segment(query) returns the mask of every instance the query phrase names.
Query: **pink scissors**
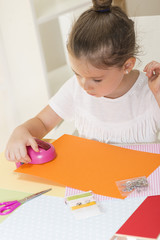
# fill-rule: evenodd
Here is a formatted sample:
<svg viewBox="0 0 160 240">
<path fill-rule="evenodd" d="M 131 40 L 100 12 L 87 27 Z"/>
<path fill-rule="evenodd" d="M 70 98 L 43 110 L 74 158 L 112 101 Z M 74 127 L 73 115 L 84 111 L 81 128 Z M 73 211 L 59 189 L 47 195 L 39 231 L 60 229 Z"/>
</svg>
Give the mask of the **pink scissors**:
<svg viewBox="0 0 160 240">
<path fill-rule="evenodd" d="M 37 193 L 35 194 L 33 194 L 25 198 L 18 201 L 19 200 L 4 202 L 0 203 L 0 215 L 6 215 L 12 212 L 22 204 L 28 201 L 41 195 L 51 190 L 51 188 Z"/>
</svg>

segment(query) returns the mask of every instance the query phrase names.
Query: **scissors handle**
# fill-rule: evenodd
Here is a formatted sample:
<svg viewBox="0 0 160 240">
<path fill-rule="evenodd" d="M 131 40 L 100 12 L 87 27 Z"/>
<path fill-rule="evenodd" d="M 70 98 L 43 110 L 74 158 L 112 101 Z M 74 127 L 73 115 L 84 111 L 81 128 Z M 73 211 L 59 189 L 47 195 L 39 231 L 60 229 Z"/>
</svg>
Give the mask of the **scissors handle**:
<svg viewBox="0 0 160 240">
<path fill-rule="evenodd" d="M 0 215 L 6 215 L 10 213 L 15 210 L 15 209 L 21 205 L 21 203 L 19 201 L 15 200 L 16 201 L 11 201 L 0 203 L 0 207 L 1 205 L 0 210 Z"/>
</svg>

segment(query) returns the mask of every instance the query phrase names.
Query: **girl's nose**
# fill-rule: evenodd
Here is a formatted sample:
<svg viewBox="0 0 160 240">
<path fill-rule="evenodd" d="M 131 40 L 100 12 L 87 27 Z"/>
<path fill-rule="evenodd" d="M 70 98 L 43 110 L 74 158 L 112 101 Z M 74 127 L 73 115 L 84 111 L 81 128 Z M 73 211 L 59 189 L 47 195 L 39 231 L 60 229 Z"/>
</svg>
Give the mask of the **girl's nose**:
<svg viewBox="0 0 160 240">
<path fill-rule="evenodd" d="M 88 82 L 90 81 L 83 78 L 82 81 L 82 85 L 85 91 L 86 89 L 86 91 L 92 88 L 90 83 Z"/>
</svg>

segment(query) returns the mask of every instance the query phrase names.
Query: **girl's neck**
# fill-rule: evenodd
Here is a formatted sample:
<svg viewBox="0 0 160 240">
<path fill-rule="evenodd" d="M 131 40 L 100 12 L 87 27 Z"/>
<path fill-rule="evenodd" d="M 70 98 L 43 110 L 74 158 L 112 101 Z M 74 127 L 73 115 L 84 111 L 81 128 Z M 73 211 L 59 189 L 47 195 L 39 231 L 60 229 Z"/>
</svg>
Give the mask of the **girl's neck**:
<svg viewBox="0 0 160 240">
<path fill-rule="evenodd" d="M 124 77 L 121 82 L 117 90 L 113 93 L 105 97 L 113 99 L 118 98 L 122 96 L 128 92 L 130 90 L 137 80 L 139 76 L 139 71 L 137 70 L 132 70 L 129 74 L 125 75 L 124 76 Z"/>
</svg>

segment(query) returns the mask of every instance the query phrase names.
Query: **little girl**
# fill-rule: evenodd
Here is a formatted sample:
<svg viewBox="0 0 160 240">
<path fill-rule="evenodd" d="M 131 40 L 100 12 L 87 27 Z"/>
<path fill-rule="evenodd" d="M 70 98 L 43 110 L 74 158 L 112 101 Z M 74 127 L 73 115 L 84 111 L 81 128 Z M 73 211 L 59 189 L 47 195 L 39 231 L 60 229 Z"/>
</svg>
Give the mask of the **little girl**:
<svg viewBox="0 0 160 240">
<path fill-rule="evenodd" d="M 157 134 L 160 128 L 160 63 L 153 61 L 146 66 L 144 70 L 146 74 L 133 69 L 136 59 L 137 48 L 135 38 L 134 24 L 120 8 L 111 5 L 112 0 L 93 0 L 93 7 L 84 12 L 74 24 L 70 33 L 67 45 L 71 67 L 75 75 L 65 83 L 55 96 L 50 99 L 49 103 L 38 115 L 19 126 L 13 132 L 6 147 L 6 156 L 8 160 L 28 163 L 30 160 L 25 147 L 30 145 L 35 151 L 38 151 L 38 147 L 34 137 L 42 138 L 63 119 L 68 120 L 74 120 L 75 124 L 80 136 L 85 138 L 92 139 L 107 143 L 129 143 L 152 142 L 157 141 Z"/>
</svg>

